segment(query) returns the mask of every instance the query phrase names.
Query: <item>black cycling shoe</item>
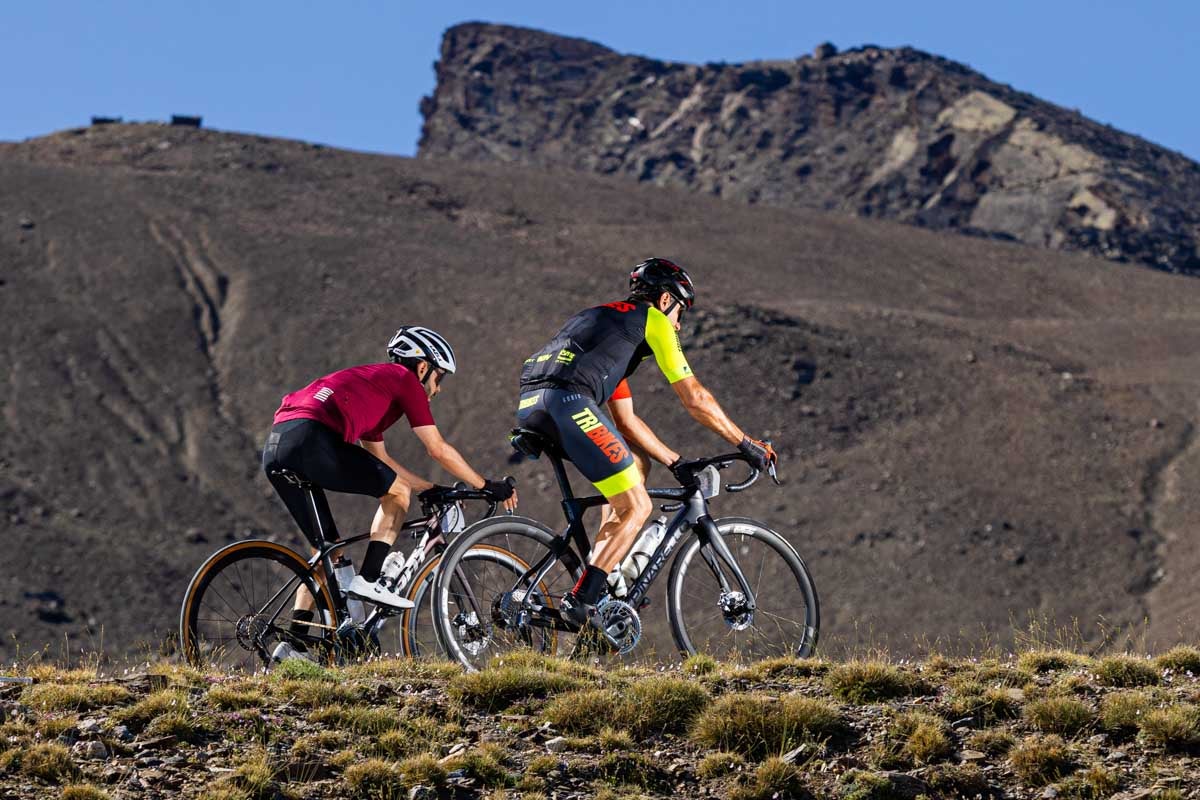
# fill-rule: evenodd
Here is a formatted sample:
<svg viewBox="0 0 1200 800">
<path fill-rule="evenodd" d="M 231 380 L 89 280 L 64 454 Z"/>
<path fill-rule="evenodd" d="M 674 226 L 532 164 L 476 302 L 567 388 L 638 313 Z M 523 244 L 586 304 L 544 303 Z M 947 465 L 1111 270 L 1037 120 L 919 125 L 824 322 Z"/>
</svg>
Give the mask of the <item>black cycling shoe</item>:
<svg viewBox="0 0 1200 800">
<path fill-rule="evenodd" d="M 559 612 L 562 619 L 569 624 L 581 629 L 589 625 L 595 613 L 595 606 L 587 603 L 577 596 L 574 591 L 568 591 L 560 600 Z"/>
</svg>

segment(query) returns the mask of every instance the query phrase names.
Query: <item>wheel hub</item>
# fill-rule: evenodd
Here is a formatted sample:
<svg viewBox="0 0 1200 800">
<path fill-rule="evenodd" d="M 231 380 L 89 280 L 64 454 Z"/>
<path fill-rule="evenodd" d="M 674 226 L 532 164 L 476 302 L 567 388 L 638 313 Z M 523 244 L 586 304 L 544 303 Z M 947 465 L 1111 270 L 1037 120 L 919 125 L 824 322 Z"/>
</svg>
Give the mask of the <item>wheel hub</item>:
<svg viewBox="0 0 1200 800">
<path fill-rule="evenodd" d="M 744 630 L 752 624 L 754 615 L 754 610 L 750 605 L 744 593 L 737 591 L 733 592 L 723 592 L 718 601 L 718 606 L 722 612 L 725 623 L 732 629 L 738 631 Z"/>
</svg>

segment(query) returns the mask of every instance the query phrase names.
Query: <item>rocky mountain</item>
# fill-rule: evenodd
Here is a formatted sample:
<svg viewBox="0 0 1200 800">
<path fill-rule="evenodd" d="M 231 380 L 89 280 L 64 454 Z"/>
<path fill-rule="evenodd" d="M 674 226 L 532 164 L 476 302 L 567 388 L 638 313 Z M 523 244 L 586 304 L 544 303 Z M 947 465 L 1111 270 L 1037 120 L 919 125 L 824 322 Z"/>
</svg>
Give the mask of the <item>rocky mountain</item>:
<svg viewBox="0 0 1200 800">
<path fill-rule="evenodd" d="M 161 125 L 104 125 L 0 146 L 0 312 L 5 382 L 0 434 L 0 661 L 46 647 L 54 656 L 84 648 L 135 656 L 172 634 L 186 583 L 207 554 L 237 537 L 268 536 L 300 546 L 300 537 L 257 467 L 258 449 L 282 395 L 335 368 L 379 360 L 388 337 L 401 322 L 432 323 L 453 342 L 463 366 L 433 406 L 443 432 L 486 474 L 519 477 L 523 512 L 552 522 L 562 517 L 545 463 L 511 464 L 508 443 L 520 363 L 580 307 L 622 298 L 627 267 L 652 253 L 689 265 L 701 295 L 681 334 L 691 364 L 737 422 L 777 442 L 786 484 L 718 498 L 717 514 L 759 516 L 791 539 L 806 558 L 821 592 L 825 652 L 872 643 L 909 653 L 931 640 L 962 650 L 1014 641 L 1031 615 L 1049 627 L 1077 622 L 1090 647 L 1128 633 L 1160 644 L 1191 637 L 1200 591 L 1197 418 L 1200 281 L 1087 257 L 803 209 L 754 206 L 609 177 L 516 165 L 356 154 L 303 143 Z M 633 378 L 637 407 L 669 443 L 694 457 L 727 447 L 693 424 L 649 365 Z M 343 531 L 362 531 L 375 511 L 370 500 L 342 496 L 334 505 Z M 430 463 L 402 423 L 387 434 L 390 451 L 422 473 Z M 645 614 L 648 631 L 664 625 L 659 597 Z"/>
<path fill-rule="evenodd" d="M 837 211 L 1007 239 L 1059 250 L 1081 251 L 1174 272 L 1200 274 L 1200 165 L 1180 155 L 990 80 L 960 64 L 909 48 L 862 47 L 839 54 L 830 44 L 796 60 L 694 65 L 619 54 L 598 44 L 522 28 L 472 23 L 448 29 L 443 40 L 435 93 L 422 104 L 425 120 L 419 155 L 557 167 L 624 176 L 659 185 L 684 187 L 746 202 Z"/>
</svg>

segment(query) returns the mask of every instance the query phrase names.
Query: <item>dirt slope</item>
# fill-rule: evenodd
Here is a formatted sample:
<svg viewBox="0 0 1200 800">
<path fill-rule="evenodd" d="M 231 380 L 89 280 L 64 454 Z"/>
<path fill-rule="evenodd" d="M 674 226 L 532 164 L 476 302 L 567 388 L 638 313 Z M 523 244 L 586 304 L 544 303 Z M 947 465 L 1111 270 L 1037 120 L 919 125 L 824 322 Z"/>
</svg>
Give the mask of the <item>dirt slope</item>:
<svg viewBox="0 0 1200 800">
<path fill-rule="evenodd" d="M 1200 468 L 1195 436 L 1199 281 L 1093 259 L 809 211 L 749 206 L 608 178 L 504 166 L 371 156 L 264 138 L 147 125 L 90 128 L 0 147 L 0 310 L 7 373 L 0 444 L 1 535 L 8 554 L 0 568 L 1 658 L 22 648 L 100 646 L 115 654 L 170 633 L 185 583 L 205 555 L 223 542 L 250 534 L 297 540 L 256 465 L 257 448 L 281 395 L 331 368 L 377 360 L 387 336 L 402 322 L 433 323 L 454 342 L 464 368 L 434 407 L 445 434 L 487 473 L 515 472 L 529 514 L 557 520 L 557 504 L 541 464 L 509 465 L 506 441 L 519 363 L 580 306 L 621 297 L 623 269 L 650 253 L 677 258 L 694 270 L 701 309 L 688 319 L 683 342 L 696 371 L 740 423 L 779 442 L 787 486 L 720 500 L 721 514 L 757 514 L 788 535 L 808 560 L 823 598 L 825 641 L 885 641 L 903 652 L 915 637 L 1007 641 L 1030 610 L 1062 624 L 1078 617 L 1094 642 L 1099 618 L 1110 628 L 1150 621 L 1149 636 L 1164 642 L 1188 635 L 1197 598 L 1194 491 Z M 675 447 L 696 456 L 719 447 L 683 415 L 663 381 L 647 367 L 633 381 L 640 409 Z M 344 530 L 361 530 L 373 509 L 350 499 L 335 506 Z M 389 446 L 423 470 L 427 462 L 401 427 L 389 434 Z"/>
</svg>

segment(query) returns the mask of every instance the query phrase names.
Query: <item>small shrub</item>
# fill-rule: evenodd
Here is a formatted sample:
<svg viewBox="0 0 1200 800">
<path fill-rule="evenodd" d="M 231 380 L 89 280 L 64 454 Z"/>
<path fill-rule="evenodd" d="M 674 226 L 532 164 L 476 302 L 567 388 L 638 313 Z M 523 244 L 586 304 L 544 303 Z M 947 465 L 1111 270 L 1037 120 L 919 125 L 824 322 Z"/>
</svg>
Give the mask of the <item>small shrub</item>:
<svg viewBox="0 0 1200 800">
<path fill-rule="evenodd" d="M 1023 671 L 1039 674 L 1081 667 L 1088 663 L 1088 658 L 1069 651 L 1052 649 L 1023 652 L 1018 658 L 1017 667 Z"/>
<path fill-rule="evenodd" d="M 27 687 L 21 695 L 21 701 L 25 704 L 43 711 L 85 711 L 126 702 L 132 697 L 128 689 L 114 684 L 102 684 L 91 686 L 83 684 L 72 683 L 70 684 L 37 684 Z"/>
<path fill-rule="evenodd" d="M 731 800 L 771 800 L 775 798 L 793 798 L 797 800 L 812 798 L 800 769 L 794 765 L 777 757 L 772 757 L 763 762 L 755 771 L 752 782 L 748 786 L 739 787 L 730 794 Z"/>
<path fill-rule="evenodd" d="M 451 680 L 448 687 L 450 697 L 478 711 L 493 712 L 505 709 L 518 702 L 545 698 L 582 687 L 582 682 L 572 676 L 556 672 L 518 665 L 492 668 L 473 673 L 461 674 Z"/>
<path fill-rule="evenodd" d="M 692 728 L 692 738 L 705 747 L 736 752 L 757 760 L 773 754 L 786 752 L 803 742 L 818 741 L 845 736 L 846 727 L 837 709 L 826 702 L 798 695 L 787 695 L 778 699 L 763 695 L 730 694 L 717 699 L 700 714 Z"/>
<path fill-rule="evenodd" d="M 1152 663 L 1144 659 L 1130 656 L 1119 655 L 1104 658 L 1096 666 L 1096 673 L 1099 681 L 1104 685 L 1116 687 L 1134 687 L 1156 685 L 1160 682 L 1159 670 Z"/>
<path fill-rule="evenodd" d="M 978 683 L 961 684 L 961 694 L 957 693 L 951 696 L 948 706 L 955 717 L 971 716 L 980 724 L 989 725 L 1001 720 L 1012 719 L 1020 714 L 1020 703 L 1012 689 L 999 687 L 984 688 Z"/>
<path fill-rule="evenodd" d="M 368 759 L 362 762 L 347 766 L 343 776 L 352 793 L 352 797 L 358 800 L 397 800 L 407 796 L 405 777 L 398 764 L 378 759 Z"/>
<path fill-rule="evenodd" d="M 762 681 L 782 678 L 793 679 L 822 675 L 829 671 L 830 665 L 826 662 L 813 659 L 804 659 L 786 656 L 768 659 L 746 667 L 736 672 L 733 677 L 741 679 Z"/>
<path fill-rule="evenodd" d="M 943 719 L 927 712 L 913 711 L 900 714 L 893 719 L 885 735 L 876 745 L 876 759 L 882 768 L 905 768 L 928 764 L 946 757 L 954 751 L 948 735 L 948 727 Z"/>
<path fill-rule="evenodd" d="M 1200 745 L 1200 707 L 1188 704 L 1182 704 L 1163 708 L 1151 709 L 1145 713 L 1140 722 L 1140 736 L 1147 743 L 1175 750 L 1186 749 Z"/>
<path fill-rule="evenodd" d="M 915 678 L 892 665 L 877 661 L 852 661 L 832 667 L 826 674 L 825 681 L 830 691 L 843 700 L 857 704 L 864 704 L 885 701 L 913 694 L 924 689 Z"/>
<path fill-rule="evenodd" d="M 1153 707 L 1153 696 L 1145 691 L 1126 691 L 1107 695 L 1100 700 L 1100 726 L 1108 732 L 1119 737 L 1129 736 L 1137 731 L 1145 715 Z"/>
<path fill-rule="evenodd" d="M 1180 645 L 1173 648 L 1155 658 L 1155 665 L 1161 670 L 1169 670 L 1179 673 L 1191 673 L 1195 675 L 1200 675 L 1200 649 L 1193 647 Z"/>
<path fill-rule="evenodd" d="M 1030 724 L 1042 731 L 1067 736 L 1074 736 L 1087 727 L 1094 720 L 1094 714 L 1086 704 L 1069 697 L 1050 697 L 1030 703 L 1025 710 L 1025 717 Z"/>
<path fill-rule="evenodd" d="M 705 755 L 698 764 L 695 772 L 699 778 L 706 780 L 719 778 L 734 772 L 745 766 L 745 759 L 737 753 L 725 752 L 716 752 Z"/>
<path fill-rule="evenodd" d="M 64 787 L 61 796 L 61 800 L 110 800 L 110 796 L 103 790 L 91 784 L 73 784 Z"/>
<path fill-rule="evenodd" d="M 699 676 L 707 675 L 712 673 L 716 670 L 718 665 L 716 659 L 706 654 L 698 653 L 685 659 L 682 665 L 682 670 L 684 674 Z"/>
<path fill-rule="evenodd" d="M 616 720 L 619 698 L 614 691 L 606 689 L 590 689 L 562 694 L 550 701 L 543 710 L 543 717 L 558 729 L 569 733 L 582 734 L 591 733 Z"/>
<path fill-rule="evenodd" d="M 1074 769 L 1074 762 L 1062 739 L 1056 735 L 1047 735 L 1043 737 L 1028 737 L 1010 752 L 1010 761 L 1014 771 L 1024 784 L 1031 786 L 1041 786 L 1065 776 Z"/>
<path fill-rule="evenodd" d="M 982 752 L 990 756 L 1002 756 L 1009 752 L 1015 743 L 1015 739 L 1012 734 L 1003 730 L 989 729 L 979 731 L 972 735 L 968 741 L 968 746 L 972 749 Z"/>
</svg>

